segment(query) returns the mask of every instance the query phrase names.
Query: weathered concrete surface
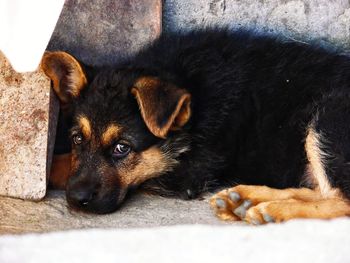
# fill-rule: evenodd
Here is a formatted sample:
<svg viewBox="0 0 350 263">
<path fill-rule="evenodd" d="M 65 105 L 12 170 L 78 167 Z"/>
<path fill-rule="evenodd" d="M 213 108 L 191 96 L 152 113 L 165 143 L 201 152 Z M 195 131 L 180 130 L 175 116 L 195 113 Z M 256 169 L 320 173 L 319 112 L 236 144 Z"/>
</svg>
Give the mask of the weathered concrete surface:
<svg viewBox="0 0 350 263">
<path fill-rule="evenodd" d="M 286 35 L 284 36 L 306 41 L 314 41 L 335 44 L 341 47 L 349 48 L 350 44 L 349 38 L 350 36 L 350 2 L 347 0 L 337 0 L 333 1 L 325 0 L 248 0 L 244 1 L 240 0 L 168 0 L 164 2 L 163 27 L 165 31 L 175 31 L 179 29 L 186 30 L 195 27 L 207 25 L 227 25 L 233 28 L 246 28 L 257 29 L 266 32 Z"/>
<path fill-rule="evenodd" d="M 22 198 L 37 200 L 43 198 L 46 192 L 47 178 L 50 166 L 51 155 L 53 151 L 53 145 L 55 136 L 56 118 L 58 111 L 58 104 L 50 88 L 50 80 L 41 72 L 37 72 L 22 74 L 17 73 L 13 70 L 4 56 L 0 52 L 0 195 L 5 195 Z"/>
<path fill-rule="evenodd" d="M 72 0 L 67 0 L 48 47 L 49 50 L 61 50 L 68 51 L 80 60 L 88 64 L 95 65 L 109 64 L 114 63 L 121 59 L 125 54 L 134 52 L 158 36 L 161 30 L 161 0 L 104 0 L 94 1 Z"/>
<path fill-rule="evenodd" d="M 0 197 L 0 234 L 13 234 L 33 232 L 46 232 L 72 229 L 91 228 L 113 228 L 148 227 L 183 224 L 228 224 L 218 220 L 214 215 L 209 206 L 207 198 L 202 200 L 187 201 L 175 199 L 168 199 L 157 196 L 151 196 L 142 194 L 134 195 L 131 199 L 126 202 L 122 208 L 114 213 L 106 215 L 96 215 L 73 211 L 68 209 L 66 201 L 62 192 L 52 192 L 42 201 L 37 203 L 23 200 Z"/>
</svg>

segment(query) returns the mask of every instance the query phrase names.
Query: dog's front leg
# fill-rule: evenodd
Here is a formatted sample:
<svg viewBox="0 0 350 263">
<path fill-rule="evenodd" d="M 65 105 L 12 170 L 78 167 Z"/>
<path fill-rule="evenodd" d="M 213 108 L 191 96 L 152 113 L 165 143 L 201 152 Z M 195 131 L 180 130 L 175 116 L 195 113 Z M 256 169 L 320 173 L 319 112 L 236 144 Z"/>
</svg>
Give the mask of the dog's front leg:
<svg viewBox="0 0 350 263">
<path fill-rule="evenodd" d="M 201 194 L 209 190 L 213 187 L 217 187 L 217 179 L 216 177 L 225 162 L 224 162 L 220 156 L 214 156 L 206 150 L 200 150 L 196 151 L 191 147 L 191 151 L 178 158 L 177 165 L 172 171 L 158 177 L 149 180 L 142 184 L 141 188 L 147 192 L 167 197 L 179 197 L 186 200 L 198 198 Z"/>
</svg>

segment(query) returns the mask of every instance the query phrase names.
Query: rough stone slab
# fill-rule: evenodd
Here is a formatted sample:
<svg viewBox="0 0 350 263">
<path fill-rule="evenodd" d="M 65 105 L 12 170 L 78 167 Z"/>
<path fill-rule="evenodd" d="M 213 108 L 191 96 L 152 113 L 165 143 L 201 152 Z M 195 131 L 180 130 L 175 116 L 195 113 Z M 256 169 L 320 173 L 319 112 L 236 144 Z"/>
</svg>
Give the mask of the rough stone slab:
<svg viewBox="0 0 350 263">
<path fill-rule="evenodd" d="M 233 28 L 246 28 L 257 29 L 266 32 L 281 34 L 298 40 L 324 42 L 325 45 L 334 44 L 343 48 L 349 48 L 350 26 L 350 2 L 346 0 L 331 1 L 327 0 L 268 0 L 264 1 L 258 0 L 251 0 L 247 1 L 237 0 L 168 0 L 164 1 L 163 26 L 165 31 L 175 31 L 179 29 L 189 29 L 195 27 L 207 25 L 228 25 Z"/>
<path fill-rule="evenodd" d="M 4 56 L 0 52 L 0 195 L 4 195 L 26 199 L 38 200 L 44 197 L 46 190 L 47 180 L 53 149 L 57 116 L 58 112 L 58 104 L 50 88 L 50 80 L 41 72 L 37 72 L 21 74 L 17 73 L 13 70 Z"/>
<path fill-rule="evenodd" d="M 217 219 L 210 207 L 208 201 L 209 195 L 202 200 L 193 200 L 189 201 L 165 198 L 158 196 L 153 196 L 142 194 L 133 195 L 119 210 L 111 214 L 104 215 L 88 214 L 71 210 L 68 207 L 64 196 L 64 192 L 56 191 L 50 191 L 47 197 L 42 202 L 34 202 L 2 197 L 0 197 L 0 234 L 15 234 L 35 232 L 46 232 L 88 228 L 124 228 L 145 227 L 166 226 L 170 225 L 187 224 L 232 225 L 232 222 L 224 222 Z M 236 222 L 235 224 L 246 225 L 241 222 Z"/>
<path fill-rule="evenodd" d="M 161 31 L 161 22 L 162 0 L 104 0 L 90 1 L 66 0 L 64 7 L 48 47 L 49 50 L 62 50 L 67 51 L 83 62 L 92 65 L 102 65 L 114 63 L 118 61 L 127 53 L 132 53 L 136 51 L 159 35 Z"/>
</svg>

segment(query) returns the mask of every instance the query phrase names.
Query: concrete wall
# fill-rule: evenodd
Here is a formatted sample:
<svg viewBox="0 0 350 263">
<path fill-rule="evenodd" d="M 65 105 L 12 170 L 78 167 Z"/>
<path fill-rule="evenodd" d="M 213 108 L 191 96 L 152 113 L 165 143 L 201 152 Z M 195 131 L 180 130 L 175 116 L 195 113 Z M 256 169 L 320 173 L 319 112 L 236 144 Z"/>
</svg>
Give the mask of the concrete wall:
<svg viewBox="0 0 350 263">
<path fill-rule="evenodd" d="M 233 28 L 238 28 L 242 27 L 256 29 L 270 33 L 277 34 L 303 41 L 312 41 L 339 46 L 345 48 L 350 48 L 350 1 L 346 0 L 162 0 L 98 0 L 94 1 L 82 0 L 66 0 L 65 6 L 49 45 L 49 50 L 62 49 L 70 52 L 87 63 L 97 65 L 116 62 L 126 53 L 134 52 L 157 36 L 163 25 L 163 31 L 187 30 L 196 27 L 200 27 L 208 25 L 228 25 Z"/>
<path fill-rule="evenodd" d="M 62 50 L 67 51 L 86 63 L 93 65 L 109 64 L 114 63 L 123 57 L 125 54 L 134 52 L 153 39 L 160 33 L 161 27 L 161 0 L 98 0 L 94 1 L 84 0 L 66 0 L 64 7 L 48 47 L 49 50 Z"/>
<path fill-rule="evenodd" d="M 243 27 L 257 29 L 266 32 L 277 34 L 282 34 L 289 37 L 304 41 L 312 41 L 325 42 L 345 48 L 350 48 L 350 1 L 346 0 L 185 0 L 165 0 L 163 10 L 163 30 L 167 31 L 186 30 L 195 27 L 206 25 L 228 25 L 233 28 L 238 28 Z"/>
</svg>

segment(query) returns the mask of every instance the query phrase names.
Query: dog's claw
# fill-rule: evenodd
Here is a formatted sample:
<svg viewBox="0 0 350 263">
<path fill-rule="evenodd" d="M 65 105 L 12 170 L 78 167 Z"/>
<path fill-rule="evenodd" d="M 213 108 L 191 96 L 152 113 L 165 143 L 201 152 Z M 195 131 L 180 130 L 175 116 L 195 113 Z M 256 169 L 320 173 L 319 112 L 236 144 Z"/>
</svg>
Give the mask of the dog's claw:
<svg viewBox="0 0 350 263">
<path fill-rule="evenodd" d="M 257 219 L 252 219 L 251 222 L 251 224 L 256 225 L 261 225 L 261 222 Z"/>
<path fill-rule="evenodd" d="M 269 215 L 267 214 L 262 214 L 263 218 L 265 221 L 265 222 L 270 223 L 276 222 L 275 221 L 275 219 Z"/>
<path fill-rule="evenodd" d="M 185 200 L 190 200 L 196 198 L 198 196 L 197 192 L 193 191 L 195 190 L 189 189 L 185 189 L 187 190 L 183 190 L 180 194 L 180 197 Z"/>
<path fill-rule="evenodd" d="M 224 200 L 220 198 L 217 198 L 215 201 L 217 207 L 221 209 L 225 208 L 226 206 L 226 204 Z"/>
<path fill-rule="evenodd" d="M 242 219 L 245 218 L 246 213 L 246 209 L 242 206 L 239 206 L 239 207 L 233 210 L 233 213 Z"/>
<path fill-rule="evenodd" d="M 230 192 L 229 194 L 229 198 L 234 202 L 238 202 L 241 198 L 239 194 L 240 193 L 234 192 Z"/>
<path fill-rule="evenodd" d="M 186 193 L 188 197 L 188 198 L 192 198 L 193 194 L 194 193 L 190 190 L 192 189 L 188 189 L 187 188 Z"/>
<path fill-rule="evenodd" d="M 244 200 L 242 204 L 233 211 L 233 213 L 242 219 L 244 219 L 246 214 L 247 209 L 252 205 L 252 202 L 249 200 Z"/>
<path fill-rule="evenodd" d="M 242 204 L 242 206 L 246 209 L 248 209 L 250 206 L 251 208 L 252 202 L 249 200 L 245 200 Z"/>
</svg>

